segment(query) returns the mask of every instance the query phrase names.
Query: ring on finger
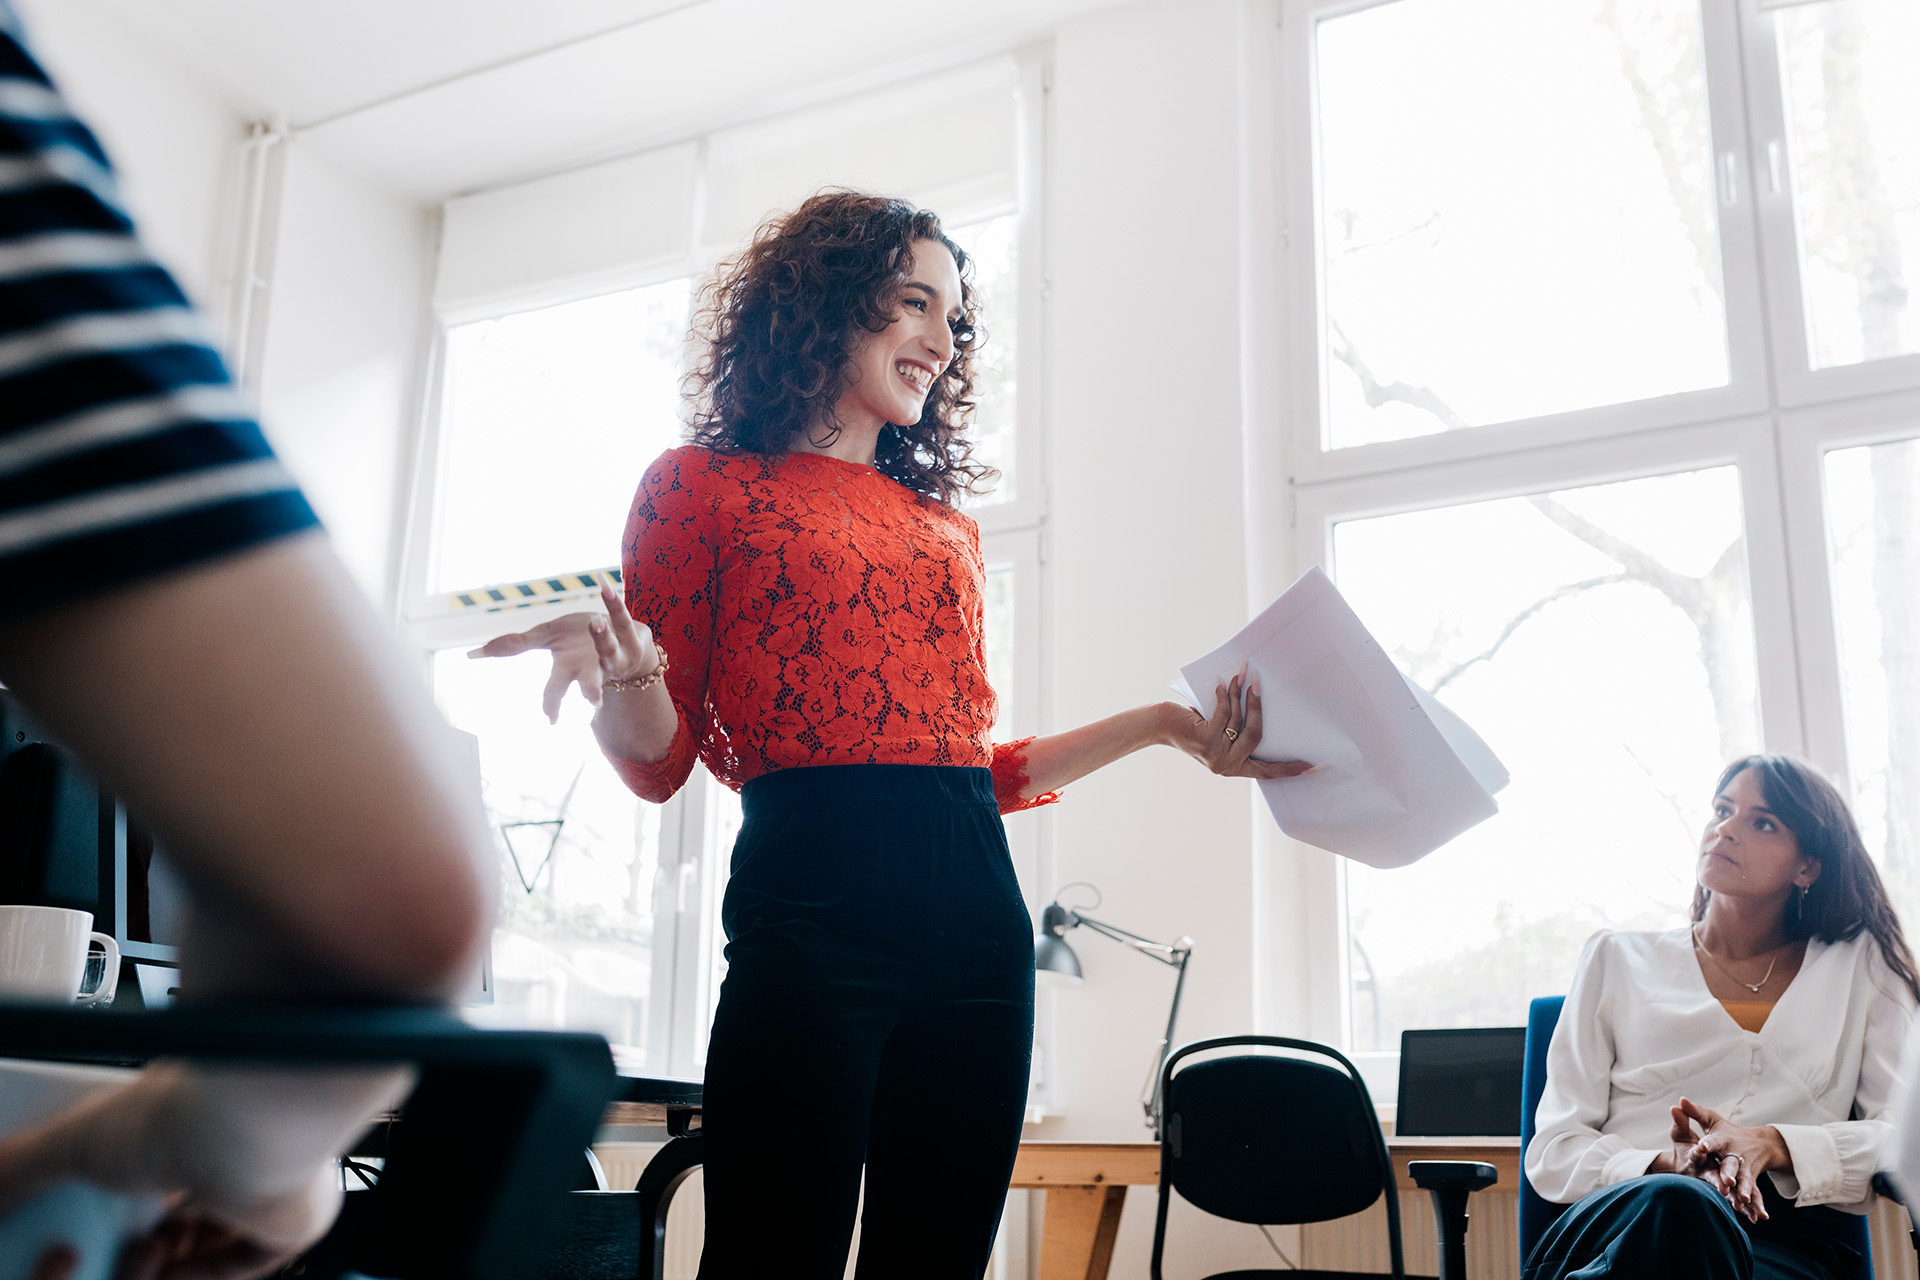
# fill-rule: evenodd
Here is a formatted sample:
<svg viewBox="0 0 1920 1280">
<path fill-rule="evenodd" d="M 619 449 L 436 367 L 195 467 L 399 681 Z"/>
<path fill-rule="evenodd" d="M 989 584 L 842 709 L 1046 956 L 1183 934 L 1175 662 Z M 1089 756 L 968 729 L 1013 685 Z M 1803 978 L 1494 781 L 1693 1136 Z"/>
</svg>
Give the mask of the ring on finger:
<svg viewBox="0 0 1920 1280">
<path fill-rule="evenodd" d="M 1240 731 L 1231 727 L 1227 727 L 1223 731 L 1226 740 L 1231 743 L 1237 740 Z"/>
</svg>

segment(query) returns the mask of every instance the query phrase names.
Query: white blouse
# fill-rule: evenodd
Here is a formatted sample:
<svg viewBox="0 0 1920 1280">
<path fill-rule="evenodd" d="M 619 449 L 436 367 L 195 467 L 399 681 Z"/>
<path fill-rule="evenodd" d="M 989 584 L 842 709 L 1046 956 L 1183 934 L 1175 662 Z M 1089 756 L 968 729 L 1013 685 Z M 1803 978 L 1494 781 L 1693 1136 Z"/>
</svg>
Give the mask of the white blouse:
<svg viewBox="0 0 1920 1280">
<path fill-rule="evenodd" d="M 1915 1000 L 1885 964 L 1870 933 L 1840 945 L 1809 941 L 1804 962 L 1758 1033 L 1742 1029 L 1707 988 L 1686 927 L 1663 933 L 1601 931 L 1587 943 L 1547 1054 L 1547 1078 L 1525 1162 L 1526 1177 L 1547 1200 L 1570 1204 L 1600 1188 L 1644 1174 L 1657 1155 L 1672 1151 L 1670 1109 L 1683 1095 L 1743 1126 L 1776 1126 L 1793 1158 L 1793 1173 L 1770 1173 L 1779 1192 L 1801 1206 L 1825 1205 L 1865 1213 L 1892 1129 L 1885 1116 Z"/>
</svg>

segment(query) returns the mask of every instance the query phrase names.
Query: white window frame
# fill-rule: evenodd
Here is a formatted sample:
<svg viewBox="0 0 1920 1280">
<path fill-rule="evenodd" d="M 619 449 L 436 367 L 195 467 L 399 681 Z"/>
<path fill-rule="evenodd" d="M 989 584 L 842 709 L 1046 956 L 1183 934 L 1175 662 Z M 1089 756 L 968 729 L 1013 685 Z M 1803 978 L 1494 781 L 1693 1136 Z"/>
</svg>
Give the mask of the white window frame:
<svg viewBox="0 0 1920 1280">
<path fill-rule="evenodd" d="M 1249 120 L 1256 147 L 1264 136 L 1282 158 L 1275 205 L 1281 224 L 1280 277 L 1288 286 L 1280 326 L 1287 367 L 1267 374 L 1286 448 L 1291 569 L 1332 563 L 1332 526 L 1349 520 L 1731 464 L 1738 465 L 1764 747 L 1804 755 L 1846 785 L 1848 767 L 1838 643 L 1832 609 L 1823 458 L 1829 450 L 1920 437 L 1920 355 L 1812 371 L 1800 312 L 1798 263 L 1788 182 L 1771 185 L 1769 162 L 1787 163 L 1771 19 L 1753 0 L 1701 0 L 1728 331 L 1730 380 L 1724 388 L 1334 451 L 1322 447 L 1326 364 L 1313 47 L 1314 22 L 1394 0 L 1281 0 L 1281 37 L 1266 73 L 1278 87 L 1279 119 Z M 1268 912 L 1262 954 L 1301 957 L 1307 968 L 1293 1025 L 1334 1044 L 1353 1045 L 1344 877 L 1333 855 L 1276 836 L 1298 907 Z M 1398 1052 L 1359 1054 L 1378 1101 L 1394 1100 Z M 1287 1005 L 1279 998 L 1261 1004 L 1268 1021 Z"/>
<path fill-rule="evenodd" d="M 1777 45 L 1772 14 L 1759 12 L 1756 0 L 1742 0 L 1740 33 L 1751 125 L 1749 151 L 1761 236 L 1760 249 L 1772 305 L 1768 312 L 1774 376 L 1780 405 L 1800 407 L 1842 398 L 1894 391 L 1920 384 L 1920 353 L 1823 369 L 1812 368 L 1803 315 L 1802 279 L 1790 188 L 1791 157 L 1786 133 L 1784 96 L 1777 67 Z"/>
<path fill-rule="evenodd" d="M 1851 786 L 1839 637 L 1832 595 L 1830 528 L 1825 505 L 1825 454 L 1837 450 L 1920 439 L 1920 390 L 1909 390 L 1876 397 L 1822 404 L 1780 414 L 1780 449 L 1785 521 L 1795 535 L 1789 547 L 1794 612 L 1807 731 L 1806 754 L 1831 772 L 1844 791 Z"/>
<path fill-rule="evenodd" d="M 1320 170 L 1313 49 L 1316 23 L 1394 0 L 1284 0 L 1285 55 L 1281 73 L 1287 174 L 1285 216 L 1289 278 L 1298 283 L 1289 300 L 1295 370 L 1289 408 L 1293 476 L 1302 484 L 1500 454 L 1515 450 L 1764 412 L 1769 402 L 1755 230 L 1750 216 L 1744 157 L 1749 151 L 1737 91 L 1740 74 L 1732 0 L 1701 0 L 1710 122 L 1716 168 L 1729 377 L 1724 386 L 1439 434 L 1330 450 L 1322 447 L 1328 353 L 1324 341 L 1326 306 L 1319 204 Z M 1731 83 L 1736 93 L 1711 91 Z"/>
<path fill-rule="evenodd" d="M 1016 50 L 1017 183 L 1015 204 L 955 205 L 940 210 L 947 225 L 960 226 L 1008 213 L 1017 214 L 1016 498 L 968 510 L 980 527 L 986 565 L 1015 569 L 1014 662 L 1010 688 L 999 691 L 1012 710 L 1002 733 L 1017 738 L 1050 730 L 1050 609 L 1044 550 L 1047 503 L 1045 428 L 1048 323 L 1044 195 L 1052 47 L 1044 44 Z M 429 591 L 433 522 L 446 480 L 442 403 L 448 329 L 454 326 L 703 274 L 716 264 L 701 248 L 706 147 L 700 140 L 691 234 L 684 254 L 584 281 L 557 281 L 550 290 L 521 291 L 509 299 L 434 315 L 409 481 L 404 535 L 393 603 L 404 633 L 424 658 L 439 649 L 477 644 L 508 629 L 521 629 L 583 607 L 578 598 L 506 611 L 447 610 L 444 593 Z M 697 767 L 685 787 L 661 807 L 655 892 L 653 977 L 648 1010 L 649 1072 L 698 1077 L 711 1005 L 711 963 L 728 851 L 713 839 L 718 783 Z M 1051 823 L 1044 813 L 1009 823 L 1009 842 L 1035 913 L 1053 884 Z M 596 566 L 556 566 L 553 572 L 572 572 Z"/>
</svg>

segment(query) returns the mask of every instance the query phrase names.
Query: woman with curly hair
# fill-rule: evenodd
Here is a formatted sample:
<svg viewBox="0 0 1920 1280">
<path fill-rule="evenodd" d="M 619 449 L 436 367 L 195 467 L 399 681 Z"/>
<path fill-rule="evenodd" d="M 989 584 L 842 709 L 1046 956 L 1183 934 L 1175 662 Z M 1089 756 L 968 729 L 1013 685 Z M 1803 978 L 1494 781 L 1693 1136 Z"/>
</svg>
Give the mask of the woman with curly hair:
<svg viewBox="0 0 1920 1280">
<path fill-rule="evenodd" d="M 1223 686 L 1210 720 L 1175 702 L 1141 707 L 1062 734 L 994 745 L 995 700 L 984 665 L 983 562 L 977 525 L 953 504 L 991 479 L 964 439 L 979 330 L 969 259 L 932 214 L 893 199 L 829 190 L 767 224 L 702 293 L 691 444 L 663 453 L 642 478 L 624 538 L 625 607 L 607 591 L 608 616 L 576 614 L 488 644 L 485 656 L 550 649 L 549 715 L 572 683 L 596 706 L 595 734 L 635 793 L 662 802 L 685 782 L 696 758 L 742 794 L 744 815 L 723 906 L 729 965 L 711 1032 L 705 1087 L 706 1278 L 841 1276 L 866 1175 L 858 1276 L 980 1277 L 986 1266 L 1019 1139 L 1029 1074 L 1033 980 L 1031 930 L 999 815 L 1055 800 L 1058 787 L 1152 743 L 1178 746 L 1221 775 L 1290 777 L 1308 766 L 1251 760 L 1262 733 L 1259 689 Z"/>
</svg>

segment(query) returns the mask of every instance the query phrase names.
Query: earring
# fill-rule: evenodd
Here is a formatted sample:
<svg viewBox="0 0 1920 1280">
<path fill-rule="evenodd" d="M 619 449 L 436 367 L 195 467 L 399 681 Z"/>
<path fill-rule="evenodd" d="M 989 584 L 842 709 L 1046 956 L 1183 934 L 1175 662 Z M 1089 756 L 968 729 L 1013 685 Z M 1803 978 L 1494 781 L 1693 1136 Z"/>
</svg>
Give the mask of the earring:
<svg viewBox="0 0 1920 1280">
<path fill-rule="evenodd" d="M 1796 904 L 1796 922 L 1804 922 L 1805 904 L 1808 892 L 1808 886 L 1801 884 L 1798 888 L 1798 896 Z"/>
</svg>

